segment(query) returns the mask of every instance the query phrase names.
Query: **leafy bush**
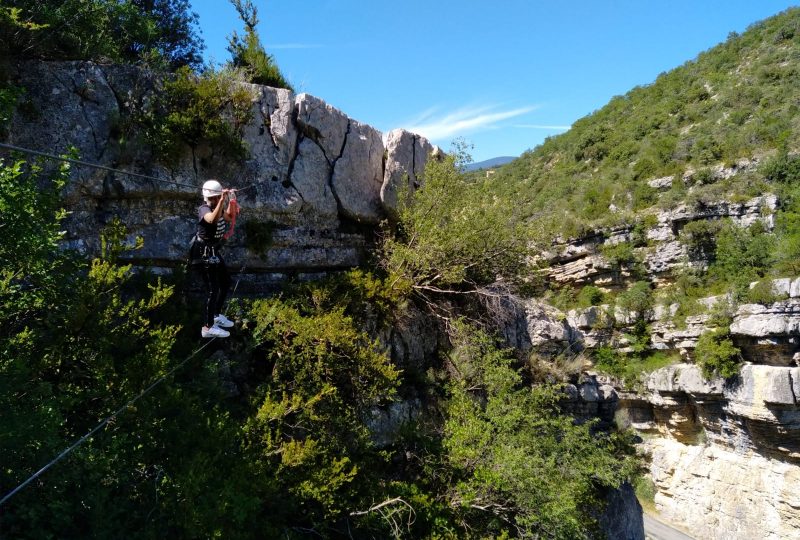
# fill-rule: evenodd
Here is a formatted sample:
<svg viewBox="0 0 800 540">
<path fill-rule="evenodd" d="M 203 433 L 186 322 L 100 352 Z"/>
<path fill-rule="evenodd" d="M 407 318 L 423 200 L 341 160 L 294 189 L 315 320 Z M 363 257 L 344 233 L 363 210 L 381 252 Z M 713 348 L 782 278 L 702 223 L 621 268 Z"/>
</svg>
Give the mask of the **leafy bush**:
<svg viewBox="0 0 800 540">
<path fill-rule="evenodd" d="M 679 235 L 679 239 L 687 248 L 690 258 L 697 260 L 713 260 L 716 244 L 716 238 L 723 226 L 723 222 L 719 220 L 696 220 L 688 223 L 682 228 Z"/>
<path fill-rule="evenodd" d="M 387 234 L 383 246 L 382 264 L 393 282 L 410 284 L 415 293 L 428 295 L 437 293 L 473 291 L 495 282 L 500 277 L 514 281 L 524 264 L 524 257 L 529 248 L 521 210 L 511 199 L 497 195 L 498 186 L 495 182 L 484 179 L 470 183 L 461 170 L 461 164 L 468 160 L 463 148 L 456 147 L 453 153 L 442 158 L 429 158 L 425 170 L 423 187 L 415 191 L 409 204 L 401 203 L 395 235 Z"/>
<path fill-rule="evenodd" d="M 641 262 L 634 249 L 633 244 L 629 242 L 621 242 L 614 244 L 602 244 L 600 247 L 600 252 L 604 258 L 608 261 L 614 271 L 619 273 L 624 269 L 631 270 L 634 274 L 638 274 L 642 271 L 640 267 Z"/>
<path fill-rule="evenodd" d="M 775 239 L 773 235 L 769 234 L 761 222 L 757 222 L 749 227 L 744 228 L 727 221 L 718 233 L 715 254 L 715 261 L 709 268 L 709 274 L 710 278 L 719 282 L 732 284 L 740 294 L 745 292 L 749 283 L 763 277 L 770 267 Z"/>
<path fill-rule="evenodd" d="M 325 524 L 341 519 L 360 501 L 359 494 L 368 480 L 361 477 L 360 471 L 383 459 L 372 443 L 365 421 L 373 408 L 393 398 L 398 372 L 377 345 L 357 329 L 342 308 L 324 311 L 307 304 L 292 305 L 277 299 L 256 301 L 253 305 L 254 335 L 271 374 L 260 390 L 262 398 L 256 415 L 248 420 L 245 430 L 248 453 L 257 464 L 258 476 L 253 480 L 273 498 L 273 511 L 287 521 L 305 522 L 308 526 L 324 530 Z"/>
<path fill-rule="evenodd" d="M 68 176 L 64 167 L 48 180 L 38 169 L 19 162 L 0 168 L 0 226 L 5 232 L 0 238 L 0 312 L 5 322 L 0 332 L 0 405 L 4 411 L 0 423 L 0 447 L 5 465 L 0 473 L 1 490 L 5 494 L 168 369 L 179 326 L 161 322 L 161 311 L 173 294 L 173 288 L 155 280 L 136 296 L 130 297 L 131 268 L 116 261 L 125 232 L 117 222 L 103 232 L 103 255 L 87 263 L 60 247 L 63 212 L 59 210 L 58 192 Z M 146 403 L 139 403 L 136 415 L 122 414 L 95 436 L 96 444 L 87 443 L 70 454 L 68 466 L 56 465 L 44 480 L 48 496 L 31 489 L 21 492 L 4 507 L 0 527 L 10 536 L 24 536 L 35 530 L 37 535 L 68 537 L 131 535 L 142 528 L 140 505 L 153 507 L 159 499 L 149 467 L 161 467 L 163 480 L 179 484 L 186 480 L 178 466 L 167 465 L 158 457 L 170 443 L 183 448 L 171 426 L 181 432 L 186 418 L 183 413 L 159 413 Z"/>
<path fill-rule="evenodd" d="M 768 160 L 760 167 L 760 171 L 768 181 L 784 184 L 797 184 L 800 180 L 800 156 L 793 155 L 782 154 Z"/>
<path fill-rule="evenodd" d="M 725 378 L 729 378 L 738 374 L 741 361 L 740 350 L 735 346 L 730 338 L 730 332 L 728 328 L 719 328 L 719 329 L 707 332 L 701 335 L 694 351 L 696 362 L 701 368 L 703 375 L 707 378 L 718 376 Z"/>
<path fill-rule="evenodd" d="M 607 298 L 606 294 L 598 287 L 591 285 L 585 285 L 579 292 L 577 296 L 577 307 L 582 308 L 586 308 L 592 306 L 597 306 L 603 304 Z"/>
<path fill-rule="evenodd" d="M 745 293 L 744 300 L 750 303 L 771 304 L 780 300 L 787 298 L 787 295 L 780 295 L 775 291 L 772 278 L 759 281 Z"/>
<path fill-rule="evenodd" d="M 628 317 L 634 318 L 638 320 L 645 320 L 652 309 L 654 303 L 652 290 L 650 284 L 645 281 L 636 281 L 629 289 L 618 295 L 616 305 L 626 313 Z"/>
<path fill-rule="evenodd" d="M 186 147 L 196 150 L 200 145 L 208 145 L 215 151 L 231 159 L 244 159 L 248 153 L 242 138 L 242 128 L 252 118 L 250 90 L 238 83 L 236 74 L 233 70 L 207 71 L 199 77 L 187 68 L 180 68 L 172 79 L 164 83 L 164 89 L 159 95 L 159 104 L 142 120 L 147 129 L 147 138 L 162 160 L 171 161 L 178 159 Z"/>
</svg>

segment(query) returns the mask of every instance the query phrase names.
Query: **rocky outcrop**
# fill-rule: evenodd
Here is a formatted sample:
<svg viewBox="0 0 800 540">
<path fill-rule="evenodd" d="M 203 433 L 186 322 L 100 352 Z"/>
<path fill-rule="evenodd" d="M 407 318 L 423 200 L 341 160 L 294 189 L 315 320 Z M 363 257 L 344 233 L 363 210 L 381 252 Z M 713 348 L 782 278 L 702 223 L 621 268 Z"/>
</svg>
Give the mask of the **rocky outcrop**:
<svg viewBox="0 0 800 540">
<path fill-rule="evenodd" d="M 744 361 L 738 376 L 728 380 L 704 378 L 699 367 L 691 362 L 664 367 L 647 376 L 638 392 L 613 387 L 617 408 L 615 420 L 644 434 L 639 447 L 649 458 L 651 476 L 656 486 L 655 505 L 662 518 L 681 525 L 697 538 L 718 540 L 734 538 L 800 539 L 800 507 L 796 493 L 800 491 L 800 361 L 800 278 L 773 280 L 770 284 L 774 298 L 768 304 L 735 304 L 728 295 L 699 299 L 698 303 L 705 312 L 675 321 L 678 305 L 658 306 L 644 314 L 649 323 L 651 349 L 679 352 L 685 360 L 692 360 L 699 337 L 724 319 L 710 315 L 714 310 L 728 313 L 730 337 Z M 594 306 L 587 309 L 570 311 L 566 317 L 569 333 L 580 346 L 591 349 L 606 345 L 624 351 L 629 322 L 627 315 L 609 306 Z"/>
<path fill-rule="evenodd" d="M 650 470 L 657 489 L 655 505 L 665 519 L 682 524 L 699 538 L 717 539 L 738 538 L 758 538 L 773 539 L 800 538 L 800 506 L 796 495 L 800 490 L 800 404 L 798 400 L 800 368 L 750 365 L 744 366 L 739 377 L 733 381 L 704 380 L 697 366 L 689 363 L 660 369 L 647 379 L 648 395 L 636 405 L 631 424 L 650 433 L 643 441 L 642 448 L 650 458 Z M 621 402 L 624 409 L 632 402 Z"/>
<path fill-rule="evenodd" d="M 415 191 L 424 184 L 423 174 L 428 155 L 437 154 L 441 151 L 429 143 L 426 139 L 402 129 L 390 131 L 386 138 L 386 163 L 384 179 L 380 191 L 380 196 L 384 206 L 392 220 L 397 218 L 398 204 L 409 199 Z"/>
<path fill-rule="evenodd" d="M 398 130 L 389 134 L 385 148 L 379 131 L 351 118 L 320 99 L 307 94 L 293 95 L 291 91 L 238 83 L 251 97 L 251 120 L 242 127 L 243 140 L 250 153 L 246 161 L 226 160 L 201 143 L 170 164 L 158 161 L 140 136 L 120 139 L 121 125 L 132 115 L 149 110 L 163 83 L 156 75 L 132 66 L 100 65 L 88 62 L 28 62 L 15 66 L 14 83 L 26 89 L 26 104 L 16 110 L 6 139 L 7 143 L 50 153 L 63 153 L 74 146 L 82 160 L 151 177 L 155 180 L 73 165 L 65 199 L 70 215 L 66 222 L 66 244 L 89 253 L 97 253 L 99 230 L 114 217 L 119 217 L 133 236 L 144 237 L 144 249 L 127 254 L 133 263 L 169 267 L 183 264 L 194 229 L 194 214 L 200 201 L 199 188 L 208 177 L 220 178 L 226 185 L 247 189 L 238 195 L 244 210 L 236 234 L 226 250 L 228 266 L 249 273 L 243 283 L 255 286 L 281 281 L 288 274 L 301 277 L 357 265 L 362 261 L 379 222 L 395 213 L 399 191 L 420 186 L 425 163 L 435 148 L 421 136 Z M 256 244 L 245 231 L 261 231 L 262 242 Z"/>
<path fill-rule="evenodd" d="M 549 279 L 557 283 L 577 287 L 591 285 L 610 287 L 623 285 L 632 279 L 631 264 L 618 266 L 603 255 L 603 249 L 623 242 L 636 243 L 640 246 L 632 249 L 635 258 L 642 263 L 649 280 L 657 284 L 670 280 L 673 271 L 686 264 L 703 267 L 706 263 L 703 259 L 692 259 L 685 246 L 679 240 L 680 232 L 689 222 L 727 218 L 741 226 L 748 226 L 758 221 L 763 223 L 769 231 L 774 227 L 773 213 L 777 207 L 777 196 L 768 193 L 739 204 L 726 201 L 690 206 L 683 204 L 670 211 L 662 211 L 652 216 L 655 224 L 644 231 L 641 238 L 634 238 L 633 227 L 614 229 L 589 235 L 566 242 L 557 242 L 543 256 L 549 267 L 547 273 Z"/>
</svg>

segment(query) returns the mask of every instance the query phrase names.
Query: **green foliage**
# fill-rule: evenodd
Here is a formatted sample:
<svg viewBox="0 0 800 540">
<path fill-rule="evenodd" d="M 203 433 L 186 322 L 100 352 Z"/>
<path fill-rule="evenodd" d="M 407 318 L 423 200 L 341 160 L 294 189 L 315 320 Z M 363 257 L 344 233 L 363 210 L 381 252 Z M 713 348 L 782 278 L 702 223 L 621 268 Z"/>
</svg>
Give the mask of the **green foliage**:
<svg viewBox="0 0 800 540">
<path fill-rule="evenodd" d="M 780 191 L 782 206 L 781 211 L 777 214 L 775 231 L 776 237 L 773 252 L 773 256 L 775 264 L 775 271 L 776 275 L 793 276 L 800 274 L 800 181 L 795 181 L 785 186 Z"/>
<path fill-rule="evenodd" d="M 761 222 L 757 222 L 751 226 L 746 228 L 740 227 L 730 222 L 726 222 L 718 233 L 717 238 L 714 263 L 709 267 L 709 276 L 712 280 L 732 284 L 740 295 L 745 292 L 750 282 L 755 281 L 763 277 L 771 266 L 774 241 L 774 236 L 768 233 Z"/>
<path fill-rule="evenodd" d="M 6 0 L 0 10 L 0 48 L 3 56 L 61 59 L 111 60 L 117 62 L 145 62 L 173 69 L 183 66 L 200 66 L 202 43 L 197 31 L 198 16 L 190 10 L 189 0 L 128 0 L 123 2 L 114 0 Z"/>
<path fill-rule="evenodd" d="M 645 376 L 663 367 L 681 362 L 681 358 L 677 353 L 667 354 L 662 351 L 658 351 L 636 354 L 623 354 L 608 346 L 603 346 L 594 350 L 592 354 L 596 369 L 614 376 L 621 380 L 625 387 L 636 390 L 640 390 Z"/>
<path fill-rule="evenodd" d="M 8 84 L 0 86 L 0 134 L 5 134 L 7 130 L 7 126 L 10 120 L 17 102 L 20 97 L 23 93 L 22 89 L 13 85 Z"/>
<path fill-rule="evenodd" d="M 735 346 L 730 338 L 729 328 L 725 327 L 701 334 L 694 352 L 696 361 L 706 378 L 717 376 L 729 378 L 738 374 L 741 361 L 740 350 Z"/>
<path fill-rule="evenodd" d="M 597 306 L 602 304 L 607 301 L 607 295 L 598 287 L 591 285 L 585 285 L 579 292 L 577 296 L 577 307 L 582 308 L 586 308 L 592 306 Z"/>
<path fill-rule="evenodd" d="M 524 264 L 524 257 L 528 250 L 528 242 L 520 209 L 511 199 L 498 195 L 498 186 L 492 181 L 481 179 L 470 182 L 462 172 L 460 165 L 468 160 L 463 148 L 456 147 L 455 152 L 441 158 L 428 159 L 424 176 L 424 186 L 415 192 L 409 204 L 401 204 L 396 234 L 386 236 L 383 247 L 383 264 L 388 274 L 399 283 L 409 283 L 416 292 L 426 294 L 456 290 L 473 290 L 492 283 L 500 277 L 514 279 Z"/>
<path fill-rule="evenodd" d="M 170 354 L 180 327 L 159 322 L 160 312 L 172 296 L 173 289 L 158 281 L 149 283 L 142 293 L 133 297 L 126 294 L 132 284 L 130 266 L 118 264 L 114 257 L 124 248 L 118 244 L 126 232 L 115 222 L 104 233 L 105 255 L 88 264 L 60 248 L 60 222 L 64 215 L 58 208 L 58 191 L 66 179 L 66 168 L 47 180 L 38 169 L 19 162 L 0 168 L 0 225 L 6 233 L 0 237 L 1 282 L 0 287 L 0 310 L 5 322 L 0 333 L 0 406 L 4 410 L 0 427 L 0 451 L 5 459 L 0 475 L 0 488 L 5 494 L 169 368 Z M 142 507 L 157 505 L 160 485 L 153 483 L 157 469 L 162 481 L 179 482 L 180 468 L 162 463 L 158 455 L 179 436 L 164 425 L 165 417 L 143 402 L 134 415 L 122 414 L 92 441 L 73 451 L 68 460 L 52 468 L 38 489 L 46 489 L 46 496 L 34 486 L 16 495 L 4 509 L 0 527 L 11 537 L 71 537 L 129 535 L 144 528 Z M 185 415 L 168 413 L 181 432 Z"/>
<path fill-rule="evenodd" d="M 248 76 L 250 82 L 278 88 L 285 88 L 293 91 L 292 87 L 282 74 L 273 57 L 266 52 L 257 33 L 256 27 L 258 23 L 257 9 L 251 0 L 230 0 L 245 26 L 245 33 L 243 37 L 234 32 L 229 38 L 228 50 L 231 54 L 231 66 L 244 69 Z"/>
<path fill-rule="evenodd" d="M 652 309 L 654 303 L 652 290 L 650 284 L 645 281 L 637 281 L 632 286 L 617 297 L 617 306 L 625 312 L 629 318 L 635 319 L 641 321 L 646 319 L 648 314 Z"/>
<path fill-rule="evenodd" d="M 783 184 L 796 184 L 800 183 L 800 156 L 794 155 L 790 156 L 784 153 L 772 158 L 765 162 L 760 171 L 766 179 L 772 182 Z"/>
<path fill-rule="evenodd" d="M 163 91 L 159 95 L 159 103 L 142 121 L 147 131 L 146 137 L 162 160 L 173 161 L 179 158 L 187 147 L 196 150 L 202 146 L 209 146 L 212 151 L 230 159 L 243 160 L 247 155 L 247 149 L 242 139 L 242 129 L 251 118 L 251 94 L 245 86 L 238 84 L 236 73 L 228 68 L 218 71 L 208 70 L 200 77 L 187 68 L 181 68 L 175 74 L 174 78 L 164 83 Z"/>
<path fill-rule="evenodd" d="M 636 477 L 633 484 L 637 499 L 646 511 L 651 512 L 655 512 L 656 510 L 654 498 L 657 492 L 657 488 L 649 474 L 643 474 Z"/>
<path fill-rule="evenodd" d="M 481 531 L 481 535 L 500 537 L 507 535 L 573 539 L 590 537 L 594 527 L 589 509 L 596 504 L 599 488 L 606 486 L 616 487 L 636 470 L 636 462 L 630 453 L 629 441 L 625 434 L 592 434 L 592 423 L 577 424 L 559 411 L 558 404 L 563 395 L 555 386 L 529 387 L 523 384 L 519 373 L 511 367 L 512 359 L 506 352 L 495 349 L 490 338 L 458 322 L 455 327 L 454 346 L 450 359 L 455 375 L 448 387 L 450 396 L 446 408 L 445 436 L 446 462 L 453 471 L 452 487 L 447 495 L 460 520 L 470 530 Z"/>
<path fill-rule="evenodd" d="M 690 258 L 695 259 L 713 259 L 716 246 L 716 238 L 723 226 L 723 222 L 719 220 L 698 220 L 687 223 L 681 230 L 679 235 L 679 239 L 687 248 Z"/>
<path fill-rule="evenodd" d="M 771 304 L 780 300 L 787 298 L 787 295 L 780 295 L 775 291 L 772 278 L 759 281 L 745 293 L 744 300 L 749 303 Z"/>
<path fill-rule="evenodd" d="M 257 464 L 257 481 L 277 499 L 272 504 L 275 513 L 285 520 L 319 528 L 346 517 L 346 511 L 360 502 L 360 492 L 368 481 L 362 471 L 368 471 L 383 459 L 372 443 L 364 421 L 373 408 L 393 398 L 398 372 L 368 336 L 356 329 L 352 319 L 344 314 L 344 308 L 320 309 L 311 296 L 311 302 L 288 303 L 278 299 L 255 301 L 252 311 L 254 337 L 263 353 L 263 362 L 270 366 L 271 376 L 258 393 L 263 396 L 256 415 L 247 421 L 245 432 L 248 453 Z"/>
<path fill-rule="evenodd" d="M 640 260 L 635 251 L 632 243 L 628 242 L 620 242 L 613 244 L 609 244 L 605 243 L 600 246 L 600 252 L 609 263 L 614 270 L 618 273 L 624 269 L 628 269 L 636 273 L 640 273 Z"/>
</svg>

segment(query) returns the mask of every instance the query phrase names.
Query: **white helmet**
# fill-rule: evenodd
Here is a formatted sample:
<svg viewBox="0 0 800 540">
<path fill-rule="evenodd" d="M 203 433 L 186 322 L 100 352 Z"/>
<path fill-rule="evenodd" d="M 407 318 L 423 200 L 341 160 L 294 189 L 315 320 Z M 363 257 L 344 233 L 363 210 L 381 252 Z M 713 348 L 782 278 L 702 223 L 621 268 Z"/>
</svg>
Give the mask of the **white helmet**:
<svg viewBox="0 0 800 540">
<path fill-rule="evenodd" d="M 205 182 L 202 187 L 202 194 L 205 201 L 207 202 L 210 197 L 214 197 L 218 196 L 222 194 L 223 188 L 219 181 L 211 179 Z"/>
</svg>

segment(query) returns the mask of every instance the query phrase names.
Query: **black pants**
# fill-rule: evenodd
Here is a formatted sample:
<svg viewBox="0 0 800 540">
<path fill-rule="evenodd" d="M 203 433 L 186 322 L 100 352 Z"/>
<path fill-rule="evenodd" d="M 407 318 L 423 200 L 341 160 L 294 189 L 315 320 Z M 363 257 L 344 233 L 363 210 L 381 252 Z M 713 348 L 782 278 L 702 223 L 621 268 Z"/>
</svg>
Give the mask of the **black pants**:
<svg viewBox="0 0 800 540">
<path fill-rule="evenodd" d="M 206 305 L 206 326 L 210 328 L 214 323 L 214 316 L 220 314 L 231 284 L 231 279 L 223 259 L 219 256 L 219 262 L 215 264 L 203 264 L 200 268 L 208 294 Z"/>
</svg>

